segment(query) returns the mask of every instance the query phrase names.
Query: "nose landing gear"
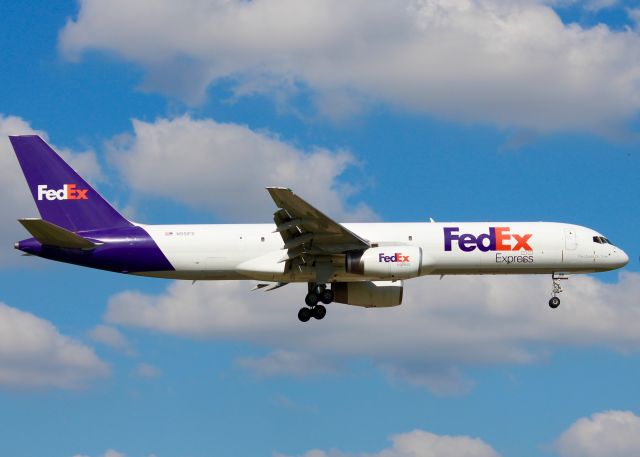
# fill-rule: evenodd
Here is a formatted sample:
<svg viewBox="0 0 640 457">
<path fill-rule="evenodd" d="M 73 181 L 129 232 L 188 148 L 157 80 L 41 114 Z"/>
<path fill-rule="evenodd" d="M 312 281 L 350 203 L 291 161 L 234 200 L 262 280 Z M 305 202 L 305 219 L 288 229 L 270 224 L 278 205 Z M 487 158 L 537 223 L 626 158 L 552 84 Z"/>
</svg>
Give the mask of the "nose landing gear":
<svg viewBox="0 0 640 457">
<path fill-rule="evenodd" d="M 334 294 L 332 290 L 327 288 L 325 284 L 314 284 L 309 283 L 309 291 L 305 298 L 306 307 L 301 308 L 298 313 L 298 319 L 302 322 L 308 322 L 312 316 L 319 321 L 324 318 L 327 312 L 326 307 L 322 304 L 330 304 L 334 299 Z"/>
<path fill-rule="evenodd" d="M 560 305 L 560 299 L 557 295 L 563 292 L 563 290 L 560 281 L 563 280 L 567 280 L 569 277 L 569 275 L 565 273 L 552 273 L 552 292 L 553 296 L 548 303 L 551 308 L 554 309 L 558 308 Z"/>
</svg>

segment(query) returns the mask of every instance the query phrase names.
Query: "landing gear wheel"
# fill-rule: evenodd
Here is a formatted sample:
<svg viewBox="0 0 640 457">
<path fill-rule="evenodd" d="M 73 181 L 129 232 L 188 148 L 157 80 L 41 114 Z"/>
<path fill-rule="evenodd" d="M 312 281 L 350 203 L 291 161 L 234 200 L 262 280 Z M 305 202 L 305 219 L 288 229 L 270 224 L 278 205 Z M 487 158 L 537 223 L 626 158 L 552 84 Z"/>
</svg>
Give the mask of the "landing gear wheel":
<svg viewBox="0 0 640 457">
<path fill-rule="evenodd" d="M 325 304 L 330 304 L 334 299 L 334 294 L 332 290 L 330 289 L 325 289 L 320 295 L 320 301 Z"/>
<path fill-rule="evenodd" d="M 557 297 L 552 297 L 549 301 L 549 306 L 553 309 L 559 307 L 560 303 L 560 299 Z"/>
<path fill-rule="evenodd" d="M 312 313 L 313 311 L 313 317 L 318 320 L 320 320 L 324 318 L 326 314 L 327 311 L 324 305 L 318 305 L 313 308 Z"/>
<path fill-rule="evenodd" d="M 313 291 L 315 294 L 320 296 L 326 289 L 326 285 L 322 284 L 318 284 L 314 287 Z"/>
<path fill-rule="evenodd" d="M 569 276 L 567 273 L 555 272 L 552 275 L 552 297 L 549 301 L 549 306 L 553 309 L 559 307 L 560 303 L 560 299 L 557 295 L 563 292 L 561 284 L 561 280 L 567 280 Z"/>
<path fill-rule="evenodd" d="M 319 296 L 313 292 L 311 292 L 307 294 L 305 298 L 305 302 L 308 306 L 313 307 L 317 304 L 319 300 Z"/>
<path fill-rule="evenodd" d="M 309 308 L 304 307 L 299 310 L 298 314 L 298 318 L 301 322 L 305 322 L 309 321 L 312 315 L 312 310 Z"/>
</svg>

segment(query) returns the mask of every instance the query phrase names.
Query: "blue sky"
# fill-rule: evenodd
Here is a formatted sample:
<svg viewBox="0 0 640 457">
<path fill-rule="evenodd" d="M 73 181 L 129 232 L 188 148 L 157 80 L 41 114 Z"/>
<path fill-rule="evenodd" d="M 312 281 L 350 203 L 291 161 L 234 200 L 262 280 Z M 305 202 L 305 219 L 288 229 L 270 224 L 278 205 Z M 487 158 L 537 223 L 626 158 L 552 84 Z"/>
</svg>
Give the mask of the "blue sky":
<svg viewBox="0 0 640 457">
<path fill-rule="evenodd" d="M 459 456 L 632 456 L 640 444 L 640 356 L 640 284 L 638 239 L 640 71 L 640 5 L 622 1 L 352 1 L 112 1 L 85 0 L 81 2 L 2 2 L 0 101 L 0 173 L 7 187 L 0 236 L 0 304 L 0 455 L 15 456 L 213 456 Z M 251 282 L 195 284 L 122 276 L 20 256 L 11 246 L 26 235 L 14 219 L 36 214 L 5 135 L 35 132 L 41 133 L 127 215 L 144 223 L 269 222 L 274 208 L 263 186 L 286 185 L 340 220 L 548 220 L 582 224 L 601 231 L 632 258 L 623 271 L 570 279 L 559 310 L 547 308 L 550 278 L 422 278 L 406 283 L 406 303 L 391 310 L 365 310 L 333 305 L 324 321 L 304 326 L 295 319 L 304 287 L 291 286 L 266 294 L 249 291 Z M 607 438 L 621 449 L 613 455 Z"/>
</svg>

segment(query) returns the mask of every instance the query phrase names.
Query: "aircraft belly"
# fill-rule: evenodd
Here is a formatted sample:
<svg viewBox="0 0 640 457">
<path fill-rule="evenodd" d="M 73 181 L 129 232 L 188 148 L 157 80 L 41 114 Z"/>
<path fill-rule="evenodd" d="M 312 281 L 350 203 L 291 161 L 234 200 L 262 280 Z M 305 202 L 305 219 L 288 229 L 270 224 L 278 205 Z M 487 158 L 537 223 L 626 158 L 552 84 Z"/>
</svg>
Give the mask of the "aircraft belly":
<svg viewBox="0 0 640 457">
<path fill-rule="evenodd" d="M 187 280 L 242 280 L 246 278 L 231 271 L 203 271 L 193 270 L 189 271 L 183 270 L 181 271 L 160 271 L 138 272 L 132 274 L 140 276 L 166 279 Z"/>
</svg>

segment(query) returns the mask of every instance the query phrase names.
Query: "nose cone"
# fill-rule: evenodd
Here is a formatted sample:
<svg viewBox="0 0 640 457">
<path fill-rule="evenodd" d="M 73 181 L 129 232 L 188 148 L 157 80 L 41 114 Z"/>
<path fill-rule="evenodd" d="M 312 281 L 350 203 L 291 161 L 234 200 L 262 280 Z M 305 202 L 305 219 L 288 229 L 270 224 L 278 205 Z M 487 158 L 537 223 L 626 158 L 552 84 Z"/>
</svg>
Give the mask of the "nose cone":
<svg viewBox="0 0 640 457">
<path fill-rule="evenodd" d="M 599 259 L 596 257 L 596 263 L 598 263 L 602 266 L 604 270 L 613 270 L 621 268 L 625 266 L 629 262 L 629 258 L 625 252 L 618 247 L 612 246 L 607 253 L 602 255 Z"/>
<path fill-rule="evenodd" d="M 629 258 L 627 254 L 623 251 L 620 249 L 619 248 L 617 255 L 618 253 L 619 261 L 619 268 L 623 267 L 628 264 L 629 260 Z"/>
</svg>

